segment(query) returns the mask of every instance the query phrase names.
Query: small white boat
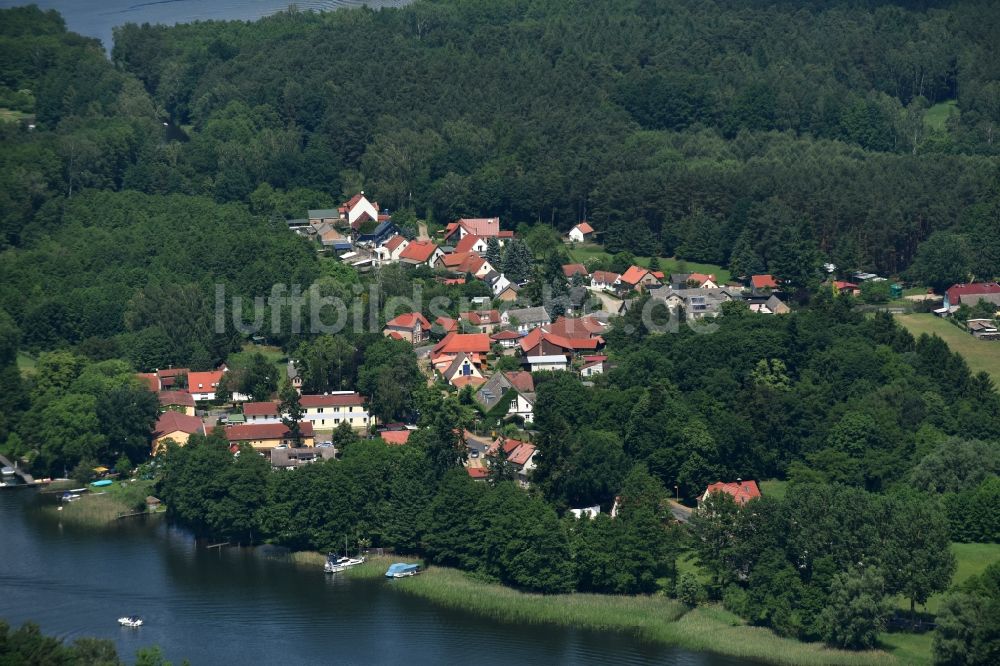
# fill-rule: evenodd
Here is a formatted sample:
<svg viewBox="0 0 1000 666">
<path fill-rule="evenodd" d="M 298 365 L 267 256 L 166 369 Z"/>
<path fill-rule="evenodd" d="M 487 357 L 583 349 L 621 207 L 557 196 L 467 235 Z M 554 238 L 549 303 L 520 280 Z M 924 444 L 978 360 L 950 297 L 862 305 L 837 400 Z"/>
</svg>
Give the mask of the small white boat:
<svg viewBox="0 0 1000 666">
<path fill-rule="evenodd" d="M 324 571 L 327 573 L 337 573 L 346 570 L 347 568 L 361 564 L 365 561 L 363 557 L 356 558 L 342 557 L 337 557 L 332 553 L 328 555 L 326 563 L 324 565 Z"/>
<path fill-rule="evenodd" d="M 126 627 L 136 628 L 142 626 L 144 622 L 141 617 L 135 616 L 126 616 L 118 619 L 118 623 L 123 626 Z"/>
</svg>

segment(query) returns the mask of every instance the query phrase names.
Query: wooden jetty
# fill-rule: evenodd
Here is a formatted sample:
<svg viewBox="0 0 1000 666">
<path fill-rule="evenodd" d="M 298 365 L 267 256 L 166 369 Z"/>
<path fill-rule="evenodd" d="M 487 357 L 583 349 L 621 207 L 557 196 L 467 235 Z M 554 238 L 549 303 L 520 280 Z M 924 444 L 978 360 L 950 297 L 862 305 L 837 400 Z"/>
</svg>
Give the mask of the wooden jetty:
<svg viewBox="0 0 1000 666">
<path fill-rule="evenodd" d="M 0 465 L 10 467 L 14 470 L 14 474 L 22 480 L 23 484 L 12 486 L 3 486 L 6 487 L 34 486 L 37 484 L 31 474 L 21 471 L 16 464 L 12 462 L 4 456 L 0 454 Z"/>
</svg>

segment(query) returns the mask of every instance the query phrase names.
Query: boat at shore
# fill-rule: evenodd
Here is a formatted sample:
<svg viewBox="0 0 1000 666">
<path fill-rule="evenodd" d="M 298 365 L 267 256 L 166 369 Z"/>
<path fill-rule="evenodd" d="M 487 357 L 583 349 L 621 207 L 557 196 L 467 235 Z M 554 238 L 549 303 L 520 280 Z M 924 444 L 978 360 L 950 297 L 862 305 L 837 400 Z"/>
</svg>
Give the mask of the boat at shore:
<svg viewBox="0 0 1000 666">
<path fill-rule="evenodd" d="M 126 616 L 118 619 L 119 624 L 125 627 L 136 628 L 141 626 L 145 623 L 142 618 L 138 616 Z"/>
<path fill-rule="evenodd" d="M 329 573 L 336 573 L 341 572 L 351 567 L 364 563 L 364 557 L 352 558 L 344 556 L 338 556 L 333 553 L 329 553 L 324 567 L 324 572 Z"/>
<path fill-rule="evenodd" d="M 400 578 L 414 576 L 421 573 L 420 565 L 411 563 L 393 563 L 388 569 L 385 576 L 389 578 Z"/>
</svg>

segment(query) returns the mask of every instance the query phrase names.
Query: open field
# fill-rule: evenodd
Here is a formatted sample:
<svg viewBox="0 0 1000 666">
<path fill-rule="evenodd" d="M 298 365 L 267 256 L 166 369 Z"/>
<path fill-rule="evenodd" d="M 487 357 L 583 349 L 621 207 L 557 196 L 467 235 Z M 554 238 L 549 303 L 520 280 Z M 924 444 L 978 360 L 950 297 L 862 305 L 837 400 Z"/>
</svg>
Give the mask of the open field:
<svg viewBox="0 0 1000 666">
<path fill-rule="evenodd" d="M 714 274 L 718 280 L 725 282 L 731 279 L 729 271 L 717 265 L 688 262 L 671 258 L 659 257 L 660 269 L 667 274 L 674 272 L 699 272 L 707 274 Z M 582 243 L 568 246 L 568 252 L 575 261 L 586 265 L 589 260 L 600 259 L 610 259 L 611 255 L 604 250 L 602 246 L 591 243 Z M 651 257 L 637 256 L 636 261 L 643 266 L 648 266 Z"/>
<path fill-rule="evenodd" d="M 760 481 L 759 486 L 762 494 L 777 499 L 784 499 L 787 489 L 788 481 L 778 480 L 770 480 L 768 481 Z"/>
<path fill-rule="evenodd" d="M 962 583 L 971 577 L 980 574 L 990 565 L 1000 561 L 1000 544 L 968 543 L 951 543 L 951 550 L 956 555 L 957 568 L 951 582 L 953 586 Z M 944 594 L 938 594 L 930 597 L 925 606 L 917 605 L 917 611 L 935 614 L 939 611 Z M 909 611 L 909 601 L 902 598 L 896 598 L 896 607 L 904 610 Z"/>
<path fill-rule="evenodd" d="M 987 341 L 979 340 L 950 323 L 932 314 L 926 313 L 916 313 L 904 315 L 896 315 L 897 320 L 902 324 L 917 338 L 923 333 L 935 334 L 944 339 L 952 350 L 962 355 L 973 372 L 986 371 L 996 383 L 1000 386 L 1000 341 Z"/>
<path fill-rule="evenodd" d="M 950 116 L 958 114 L 957 100 L 950 100 L 933 105 L 925 111 L 924 118 L 924 122 L 927 127 L 935 131 L 944 131 L 946 128 L 946 122 Z"/>
</svg>

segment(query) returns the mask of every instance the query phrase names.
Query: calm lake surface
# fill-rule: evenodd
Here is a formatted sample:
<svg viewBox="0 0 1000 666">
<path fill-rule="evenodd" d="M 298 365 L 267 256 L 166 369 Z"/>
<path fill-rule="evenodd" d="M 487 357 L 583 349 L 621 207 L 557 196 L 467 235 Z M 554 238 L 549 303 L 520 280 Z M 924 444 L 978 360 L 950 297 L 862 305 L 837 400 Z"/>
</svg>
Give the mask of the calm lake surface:
<svg viewBox="0 0 1000 666">
<path fill-rule="evenodd" d="M 63 15 L 70 31 L 100 39 L 109 53 L 112 45 L 112 27 L 126 23 L 174 24 L 204 20 L 255 20 L 286 9 L 293 3 L 302 11 L 313 10 L 317 11 L 364 5 L 374 8 L 406 5 L 410 0 L 300 0 L 296 2 L 289 0 L 0 0 L 0 8 L 34 4 L 44 9 L 56 9 Z"/>
<path fill-rule="evenodd" d="M 168 526 L 163 519 L 126 521 L 102 530 L 66 526 L 40 510 L 41 503 L 52 499 L 33 490 L 0 490 L 0 616 L 15 627 L 28 620 L 36 621 L 46 633 L 68 640 L 87 635 L 115 640 L 121 656 L 131 661 L 137 649 L 156 644 L 176 663 L 186 657 L 194 664 L 406 664 L 412 666 L 447 664 L 665 664 L 691 666 L 736 666 L 740 660 L 646 644 L 622 635 L 558 628 L 501 624 L 441 607 L 391 590 L 394 581 L 353 581 L 297 567 L 248 549 L 206 550 L 185 531 Z M 118 627 L 116 618 L 131 613 L 143 615 L 147 625 L 135 630 Z"/>
</svg>

